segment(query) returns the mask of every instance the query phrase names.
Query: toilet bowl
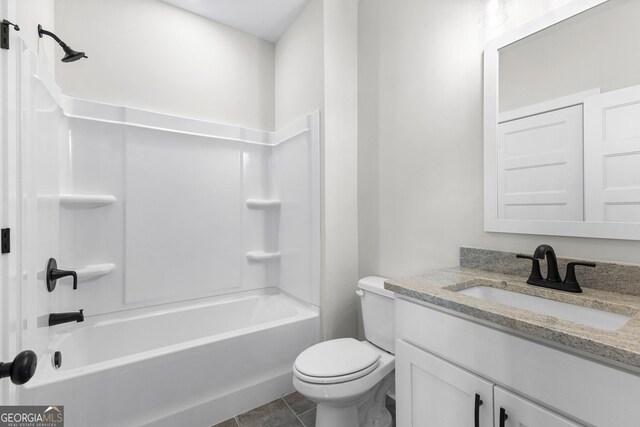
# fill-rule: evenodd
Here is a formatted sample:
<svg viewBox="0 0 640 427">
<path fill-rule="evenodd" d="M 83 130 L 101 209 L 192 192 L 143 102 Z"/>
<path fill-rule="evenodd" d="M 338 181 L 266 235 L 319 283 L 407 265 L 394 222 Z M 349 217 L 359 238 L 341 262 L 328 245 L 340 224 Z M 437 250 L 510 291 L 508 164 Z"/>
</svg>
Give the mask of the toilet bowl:
<svg viewBox="0 0 640 427">
<path fill-rule="evenodd" d="M 304 396 L 317 404 L 316 427 L 362 427 L 366 426 L 387 427 L 392 425 L 391 415 L 385 407 L 386 395 L 393 386 L 395 361 L 393 339 L 393 294 L 383 288 L 385 278 L 377 277 L 368 277 L 359 281 L 357 293 L 361 298 L 366 341 L 358 341 L 352 338 L 334 339 L 317 344 L 303 351 L 296 360 L 293 367 L 293 386 Z"/>
</svg>

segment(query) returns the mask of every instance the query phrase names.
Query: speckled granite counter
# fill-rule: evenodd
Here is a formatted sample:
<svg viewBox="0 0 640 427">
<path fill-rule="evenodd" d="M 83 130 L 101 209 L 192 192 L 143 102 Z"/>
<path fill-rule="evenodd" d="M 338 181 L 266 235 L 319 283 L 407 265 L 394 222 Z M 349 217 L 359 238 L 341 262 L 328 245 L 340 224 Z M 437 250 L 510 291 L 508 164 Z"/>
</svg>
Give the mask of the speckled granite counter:
<svg viewBox="0 0 640 427">
<path fill-rule="evenodd" d="M 640 368 L 640 297 L 616 292 L 609 292 L 598 289 L 583 288 L 583 293 L 575 294 L 543 288 L 526 284 L 527 275 L 521 277 L 472 268 L 455 268 L 428 272 L 422 275 L 389 280 L 385 282 L 385 288 L 399 294 L 429 303 L 522 333 L 576 349 L 581 352 L 631 367 L 636 371 Z M 625 315 L 632 318 L 617 331 L 603 330 L 556 318 L 458 293 L 455 291 L 479 285 L 489 286 Z"/>
</svg>

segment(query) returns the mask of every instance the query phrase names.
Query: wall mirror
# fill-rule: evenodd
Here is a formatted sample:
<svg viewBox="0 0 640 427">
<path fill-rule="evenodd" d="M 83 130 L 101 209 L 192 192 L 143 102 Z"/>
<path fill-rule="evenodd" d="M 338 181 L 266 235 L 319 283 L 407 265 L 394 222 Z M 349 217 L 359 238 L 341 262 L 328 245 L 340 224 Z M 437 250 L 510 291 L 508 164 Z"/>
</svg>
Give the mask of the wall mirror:
<svg viewBox="0 0 640 427">
<path fill-rule="evenodd" d="M 550 235 L 640 240 L 640 48 L 640 0 L 580 0 L 575 1 L 489 43 L 484 56 L 484 117 L 485 231 Z"/>
</svg>

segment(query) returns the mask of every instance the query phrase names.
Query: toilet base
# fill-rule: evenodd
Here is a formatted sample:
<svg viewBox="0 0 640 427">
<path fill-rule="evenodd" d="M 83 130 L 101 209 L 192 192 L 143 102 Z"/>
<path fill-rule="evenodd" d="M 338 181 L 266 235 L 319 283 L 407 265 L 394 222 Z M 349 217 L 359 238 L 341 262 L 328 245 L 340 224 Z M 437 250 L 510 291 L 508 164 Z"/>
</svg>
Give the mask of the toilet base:
<svg viewBox="0 0 640 427">
<path fill-rule="evenodd" d="M 322 404 L 318 404 L 317 407 L 315 427 L 354 426 L 358 426 L 358 415 L 357 406 L 355 405 L 344 407 L 333 407 Z"/>
<path fill-rule="evenodd" d="M 394 373 L 392 372 L 381 381 L 371 390 L 359 399 L 351 404 L 346 406 L 338 406 L 334 404 L 330 405 L 326 403 L 318 403 L 316 415 L 316 427 L 392 427 L 392 419 L 391 415 L 385 406 L 386 397 L 387 393 L 394 383 Z"/>
</svg>

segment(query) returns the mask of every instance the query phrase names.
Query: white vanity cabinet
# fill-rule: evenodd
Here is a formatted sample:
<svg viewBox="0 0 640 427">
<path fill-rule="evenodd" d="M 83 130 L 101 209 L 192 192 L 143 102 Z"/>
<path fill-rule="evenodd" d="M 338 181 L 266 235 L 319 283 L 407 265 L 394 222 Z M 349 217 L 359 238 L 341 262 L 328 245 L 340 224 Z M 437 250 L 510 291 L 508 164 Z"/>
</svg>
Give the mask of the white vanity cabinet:
<svg viewBox="0 0 640 427">
<path fill-rule="evenodd" d="M 580 426 L 565 418 L 497 386 L 486 380 L 406 342 L 399 340 L 396 344 L 397 418 L 398 426 L 431 427 L 466 427 L 470 426 L 485 427 L 529 426 L 552 427 L 575 427 Z M 500 419 L 506 414 L 505 422 L 501 424 Z"/>
<path fill-rule="evenodd" d="M 640 427 L 640 375 L 583 357 L 566 350 L 519 335 L 513 334 L 510 330 L 455 313 L 439 307 L 396 295 L 396 414 L 398 427 L 521 427 L 563 427 L 586 426 L 609 427 Z M 501 424 L 501 408 L 509 417 Z M 476 406 L 476 393 L 482 401 L 482 405 Z"/>
<path fill-rule="evenodd" d="M 396 410 L 398 426 L 456 426 L 465 427 L 477 425 L 487 427 L 493 425 L 493 384 L 410 344 L 403 341 L 396 341 Z M 477 417 L 479 423 L 474 423 Z"/>
</svg>

